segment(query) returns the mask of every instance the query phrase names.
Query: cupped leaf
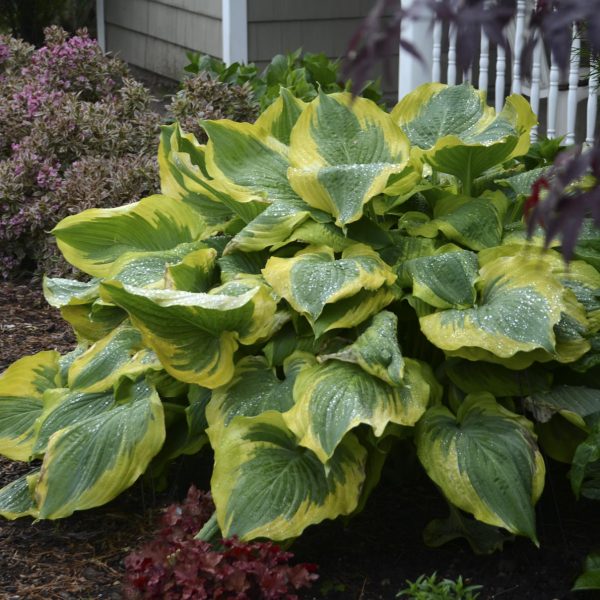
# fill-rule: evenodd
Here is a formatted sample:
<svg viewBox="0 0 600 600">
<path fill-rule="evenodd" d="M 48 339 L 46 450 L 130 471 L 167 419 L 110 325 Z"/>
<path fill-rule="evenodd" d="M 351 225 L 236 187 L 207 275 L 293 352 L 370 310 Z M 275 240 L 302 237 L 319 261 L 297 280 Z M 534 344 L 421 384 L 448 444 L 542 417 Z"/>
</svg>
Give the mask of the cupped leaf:
<svg viewBox="0 0 600 600">
<path fill-rule="evenodd" d="M 415 156 L 421 157 L 435 169 L 454 175 L 462 181 L 467 194 L 473 180 L 489 168 L 502 163 L 514 156 L 525 154 L 529 147 L 529 135 L 532 128 L 538 121 L 526 100 L 518 95 L 509 96 L 502 111 L 496 115 L 494 110 L 486 105 L 485 92 L 475 89 L 470 85 L 448 86 L 436 83 L 421 85 L 401 100 L 392 111 L 391 115 L 394 120 L 405 132 L 414 148 Z"/>
<path fill-rule="evenodd" d="M 85 282 L 62 278 L 51 278 L 44 276 L 43 281 L 43 290 L 44 296 L 49 305 L 58 309 L 68 306 L 84 305 L 93 303 L 99 296 L 99 279 L 93 279 L 89 282 Z"/>
<path fill-rule="evenodd" d="M 333 359 L 346 362 L 358 364 L 364 371 L 381 379 L 392 386 L 401 385 L 404 375 L 405 362 L 398 343 L 398 318 L 393 312 L 383 311 L 373 317 L 372 321 L 359 336 L 354 343 L 333 354 L 322 355 L 317 359 L 321 362 Z"/>
<path fill-rule="evenodd" d="M 370 425 L 376 436 L 381 436 L 389 422 L 412 427 L 425 412 L 430 396 L 430 387 L 426 377 L 422 375 L 423 365 L 417 361 L 406 359 L 404 378 L 400 385 L 391 386 L 380 379 L 371 375 L 355 364 L 333 360 L 321 365 L 303 367 L 299 372 L 293 392 L 295 401 L 294 407 L 284 415 L 285 422 L 299 439 L 299 444 L 311 449 L 324 464 L 330 459 L 348 432 L 362 423 Z"/>
<path fill-rule="evenodd" d="M 385 285 L 392 285 L 397 277 L 372 249 L 362 244 L 356 244 L 344 249 L 341 259 L 336 259 L 332 249 L 325 246 L 309 247 L 299 252 L 292 258 L 271 257 L 263 270 L 263 275 L 279 296 L 285 298 L 294 309 L 306 316 L 314 323 L 322 313 L 324 306 L 352 296 L 363 290 L 376 290 Z"/>
<path fill-rule="evenodd" d="M 348 93 L 326 95 L 322 92 L 308 106 L 300 116 L 291 133 L 289 181 L 294 189 L 307 203 L 333 216 L 338 226 L 342 227 L 361 218 L 365 204 L 374 197 L 383 192 L 391 175 L 401 173 L 407 165 L 409 153 L 409 145 L 405 135 L 386 112 L 367 99 L 353 97 Z"/>
<path fill-rule="evenodd" d="M 563 294 L 564 288 L 554 276 L 543 269 L 534 257 L 522 255 L 514 257 L 501 257 L 485 265 L 481 270 L 477 285 L 480 291 L 476 306 L 462 310 L 454 309 L 437 312 L 420 318 L 421 330 L 432 343 L 449 354 L 475 360 L 485 360 L 502 363 L 513 368 L 526 368 L 536 359 L 552 359 L 556 349 L 556 339 L 554 328 L 560 321 L 562 312 L 566 310 Z M 543 351 L 536 354 L 527 354 L 535 351 Z"/>
<path fill-rule="evenodd" d="M 472 514 L 479 520 L 490 525 L 503 527 L 513 533 L 526 536 L 536 542 L 534 505 L 543 490 L 545 468 L 528 421 L 498 405 L 489 393 L 469 395 L 460 407 L 456 417 L 444 406 L 431 407 L 418 423 L 416 438 L 418 456 L 430 477 L 441 489 L 450 502 L 461 509 Z"/>
<path fill-rule="evenodd" d="M 282 143 L 289 146 L 291 132 L 299 117 L 307 105 L 303 101 L 296 97 L 287 89 L 282 87 L 279 96 L 258 118 L 255 122 L 256 126 L 262 128 L 272 136 Z"/>
<path fill-rule="evenodd" d="M 68 384 L 69 388 L 90 393 L 103 391 L 112 388 L 123 370 L 130 362 L 132 358 L 142 347 L 142 341 L 140 332 L 129 324 L 125 323 L 116 329 L 107 336 L 94 344 L 86 351 L 75 359 L 68 372 Z M 155 368 L 161 368 L 158 363 Z"/>
<path fill-rule="evenodd" d="M 508 205 L 506 197 L 501 192 L 494 192 L 475 199 L 446 193 L 442 198 L 437 199 L 434 206 L 434 220 L 417 223 L 411 223 L 406 228 L 410 234 L 432 238 L 436 237 L 441 233 L 449 240 L 473 250 L 478 250 L 498 246 L 501 242 L 503 230 L 503 221 Z"/>
<path fill-rule="evenodd" d="M 474 305 L 476 298 L 475 282 L 478 275 L 478 265 L 477 256 L 472 252 L 459 250 L 442 252 L 443 247 L 438 254 L 411 259 L 402 264 L 402 269 L 412 279 L 412 295 L 437 308 L 467 308 Z"/>
<path fill-rule="evenodd" d="M 45 351 L 34 355 L 25 357 L 12 364 L 0 377 L 0 454 L 14 460 L 30 460 L 35 440 L 35 424 L 43 409 L 43 395 L 48 390 L 60 387 L 59 361 L 60 355 L 55 351 Z"/>
<path fill-rule="evenodd" d="M 76 511 L 99 506 L 111 500 L 134 483 L 145 470 L 153 456 L 157 454 L 164 442 L 165 430 L 162 404 L 156 392 L 143 381 L 132 386 L 125 401 L 109 411 L 87 418 L 59 431 L 50 437 L 35 494 L 40 518 L 55 519 L 65 517 Z"/>
<path fill-rule="evenodd" d="M 298 444 L 297 439 L 287 427 L 280 412 L 270 411 L 253 418 L 237 417 L 232 420 L 215 446 L 215 464 L 211 485 L 219 526 L 224 537 L 236 535 L 243 540 L 264 537 L 274 540 L 283 540 L 297 537 L 309 525 L 350 513 L 356 508 L 365 476 L 366 452 L 351 433 L 346 437 L 326 465 L 322 464 L 314 453 Z M 208 432 L 212 444 L 212 435 L 210 427 Z"/>
<path fill-rule="evenodd" d="M 38 517 L 38 510 L 35 501 L 33 492 L 39 477 L 39 470 L 34 471 L 21 477 L 0 489 L 0 516 L 5 518 L 11 520 L 26 516 Z"/>
<path fill-rule="evenodd" d="M 235 281 L 215 289 L 209 294 L 191 293 L 174 290 L 151 290 L 125 285 L 119 282 L 103 282 L 103 291 L 111 300 L 127 311 L 133 324 L 141 333 L 144 343 L 154 351 L 167 372 L 177 379 L 211 388 L 217 387 L 229 381 L 233 375 L 233 356 L 240 340 L 244 343 L 251 343 L 268 334 L 273 326 L 276 305 L 268 289 L 254 281 L 248 284 Z"/>
<path fill-rule="evenodd" d="M 206 163 L 208 172 L 234 200 L 244 203 L 252 197 L 263 197 L 270 202 L 279 201 L 293 201 L 299 197 L 291 187 L 287 177 L 287 171 L 289 166 L 288 153 L 288 146 L 277 139 L 267 130 L 257 125 L 246 123 L 239 123 L 225 119 L 217 121 L 204 121 L 203 126 L 210 138 L 206 148 Z"/>
<path fill-rule="evenodd" d="M 211 441 L 216 444 L 223 429 L 237 416 L 250 417 L 255 417 L 265 412 L 274 410 L 282 413 L 290 409 L 294 403 L 292 391 L 297 372 L 304 362 L 300 359 L 292 360 L 291 366 L 289 360 L 285 372 L 286 377 L 282 380 L 278 378 L 273 368 L 268 365 L 266 358 L 251 356 L 242 359 L 236 366 L 234 375 L 229 383 L 213 391 L 211 400 L 207 408 L 207 421 L 211 428 Z"/>
<path fill-rule="evenodd" d="M 172 251 L 181 244 L 195 243 L 207 236 L 205 225 L 197 213 L 180 201 L 160 195 L 154 195 L 134 203 L 120 207 L 104 209 L 90 209 L 64 219 L 51 231 L 57 239 L 57 243 L 62 253 L 69 262 L 86 273 L 96 277 L 105 277 L 110 273 L 114 263 L 125 253 L 134 253 L 142 256 L 159 251 Z"/>
<path fill-rule="evenodd" d="M 571 591 L 596 590 L 600 590 L 600 554 L 598 551 L 587 556 L 585 562 L 584 571 L 577 579 Z"/>
</svg>

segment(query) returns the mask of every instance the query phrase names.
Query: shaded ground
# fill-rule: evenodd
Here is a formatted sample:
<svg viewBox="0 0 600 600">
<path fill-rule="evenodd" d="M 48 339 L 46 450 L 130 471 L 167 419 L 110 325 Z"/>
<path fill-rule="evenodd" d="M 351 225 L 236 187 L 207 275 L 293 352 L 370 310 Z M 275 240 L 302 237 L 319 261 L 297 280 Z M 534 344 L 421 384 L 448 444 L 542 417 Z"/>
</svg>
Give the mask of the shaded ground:
<svg viewBox="0 0 600 600">
<path fill-rule="evenodd" d="M 421 533 L 430 518 L 446 516 L 447 510 L 436 491 L 418 471 L 400 474 L 400 464 L 391 463 L 385 472 L 382 484 L 369 501 L 366 510 L 346 525 L 342 521 L 326 523 L 309 529 L 292 548 L 298 560 L 320 564 L 321 581 L 302 599 L 357 600 L 392 599 L 407 578 L 414 580 L 422 573 L 453 577 L 458 575 L 485 586 L 480 600 L 591 600 L 600 596 L 592 593 L 569 594 L 569 590 L 580 569 L 584 556 L 595 546 L 600 546 L 600 511 L 597 504 L 587 501 L 574 502 L 566 484 L 565 468 L 551 464 L 547 489 L 538 507 L 538 527 L 541 549 L 522 539 L 507 544 L 504 551 L 490 556 L 474 556 L 466 544 L 454 542 L 439 549 L 428 549 L 422 544 Z M 123 574 L 122 558 L 150 535 L 160 507 L 183 496 L 191 478 L 204 489 L 208 485 L 206 465 L 187 458 L 185 463 L 179 464 L 177 485 L 158 497 L 140 483 L 109 505 L 59 521 L 34 523 L 26 519 L 14 522 L 0 521 L 0 600 L 63 600 L 116 599 L 121 597 L 120 584 Z M 46 306 L 38 285 L 0 282 L 0 371 L 21 356 L 53 347 L 65 353 L 74 345 L 74 338 L 57 311 Z M 0 487 L 26 472 L 31 466 L 0 459 Z"/>
</svg>

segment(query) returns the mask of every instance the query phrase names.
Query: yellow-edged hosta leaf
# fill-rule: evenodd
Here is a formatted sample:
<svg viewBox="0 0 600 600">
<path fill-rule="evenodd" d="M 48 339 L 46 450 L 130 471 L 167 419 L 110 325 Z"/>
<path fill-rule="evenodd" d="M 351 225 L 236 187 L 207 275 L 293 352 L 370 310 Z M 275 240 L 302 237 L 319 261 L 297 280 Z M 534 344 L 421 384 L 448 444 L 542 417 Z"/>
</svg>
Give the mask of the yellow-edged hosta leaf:
<svg viewBox="0 0 600 600">
<path fill-rule="evenodd" d="M 38 510 L 34 498 L 34 489 L 39 477 L 39 470 L 37 470 L 21 477 L 0 489 L 0 516 L 12 520 L 26 516 L 38 517 Z"/>
<path fill-rule="evenodd" d="M 326 465 L 322 464 L 314 453 L 299 445 L 297 439 L 286 426 L 280 412 L 268 411 L 257 417 L 235 417 L 214 445 L 215 462 L 211 485 L 219 526 L 224 537 L 236 535 L 243 540 L 264 537 L 274 540 L 284 540 L 296 537 L 309 525 L 352 513 L 356 508 L 365 476 L 367 453 L 353 434 L 348 434 Z M 212 444 L 212 435 L 210 427 L 208 433 Z"/>
<path fill-rule="evenodd" d="M 291 132 L 300 115 L 308 104 L 293 95 L 290 91 L 285 88 L 281 88 L 280 95 L 258 118 L 255 122 L 255 125 L 263 129 L 269 134 L 284 144 L 289 146 Z"/>
<path fill-rule="evenodd" d="M 197 213 L 181 201 L 159 195 L 154 195 L 134 203 L 120 207 L 104 209 L 90 209 L 64 219 L 51 231 L 57 239 L 57 243 L 62 253 L 69 262 L 86 273 L 96 277 L 104 277 L 110 274 L 115 262 L 125 253 L 139 253 L 143 255 L 158 251 L 171 251 L 181 244 L 193 244 L 207 236 L 205 225 Z"/>
<path fill-rule="evenodd" d="M 59 309 L 65 306 L 72 306 L 90 304 L 94 302 L 99 296 L 99 279 L 93 279 L 89 282 L 85 282 L 62 278 L 51 278 L 44 276 L 43 281 L 43 290 L 44 296 L 49 305 Z"/>
<path fill-rule="evenodd" d="M 455 251 L 445 251 L 443 247 L 437 255 L 414 258 L 402 263 L 402 268 L 412 281 L 412 295 L 437 308 L 466 308 L 471 306 L 475 303 L 476 297 L 475 282 L 478 275 L 478 266 L 477 255 L 473 252 L 461 250 Z"/>
<path fill-rule="evenodd" d="M 284 381 L 278 378 L 273 368 L 269 366 L 265 358 L 261 357 L 250 356 L 242 359 L 236 366 L 233 378 L 225 385 L 213 391 L 211 400 L 207 407 L 206 414 L 208 423 L 211 428 L 211 439 L 213 444 L 218 445 L 218 440 L 224 428 L 237 416 L 254 417 L 270 410 L 284 412 L 290 409 L 294 402 L 292 391 L 297 372 L 304 362 L 300 359 L 287 362 Z"/>
<path fill-rule="evenodd" d="M 477 286 L 479 290 L 479 300 L 473 308 L 440 311 L 420 318 L 421 330 L 433 344 L 450 354 L 474 360 L 488 360 L 501 363 L 513 368 L 524 368 L 546 355 L 546 360 L 550 360 L 556 352 L 556 338 L 554 330 L 566 308 L 564 300 L 564 289 L 560 282 L 550 273 L 540 270 L 538 261 L 523 255 L 514 257 L 501 257 L 488 263 L 481 269 Z"/>
<path fill-rule="evenodd" d="M 292 200 L 276 201 L 238 232 L 227 246 L 225 254 L 235 251 L 253 252 L 262 250 L 276 244 L 280 244 L 289 238 L 294 230 L 310 218 L 322 223 L 330 221 L 330 217 L 321 211 L 313 209 L 301 199 L 297 198 Z"/>
<path fill-rule="evenodd" d="M 68 371 L 68 385 L 70 389 L 88 393 L 99 392 L 111 389 L 123 375 L 133 376 L 141 374 L 149 370 L 161 370 L 161 365 L 153 351 L 143 348 L 141 333 L 129 324 L 125 323 L 97 342 L 74 360 Z"/>
<path fill-rule="evenodd" d="M 502 111 L 496 115 L 494 109 L 486 105 L 485 92 L 476 90 L 468 84 L 448 86 L 437 83 L 431 83 L 420 86 L 401 100 L 391 112 L 392 119 L 404 130 L 413 147 L 413 155 L 426 161 L 435 169 L 457 176 L 469 190 L 474 179 L 488 169 L 509 159 L 527 153 L 531 128 L 538 122 L 526 100 L 518 95 L 509 96 Z"/>
<path fill-rule="evenodd" d="M 134 483 L 161 448 L 165 437 L 165 428 L 162 404 L 155 390 L 142 381 L 132 386 L 127 398 L 109 411 L 88 418 L 60 430 L 50 437 L 35 492 L 40 518 L 55 519 L 68 516 L 77 510 L 82 510 L 102 505 L 111 500 Z"/>
<path fill-rule="evenodd" d="M 450 240 L 473 250 L 479 250 L 498 246 L 501 242 L 503 230 L 503 221 L 508 205 L 508 200 L 500 191 L 483 195 L 475 199 L 449 194 L 437 200 L 434 206 L 434 220 L 408 226 L 408 232 L 412 235 L 423 236 L 429 238 L 437 237 L 440 232 Z"/>
<path fill-rule="evenodd" d="M 43 409 L 43 397 L 46 390 L 60 387 L 59 362 L 60 354 L 55 351 L 46 351 L 17 360 L 0 375 L 0 454 L 12 459 L 24 461 L 30 460 L 35 439 L 35 424 Z"/>
<path fill-rule="evenodd" d="M 250 123 L 240 123 L 224 119 L 216 121 L 204 121 L 203 126 L 210 138 L 206 148 L 206 163 L 208 172 L 224 189 L 231 197 L 239 202 L 247 202 L 250 197 L 263 197 L 270 202 L 279 201 L 294 201 L 298 197 L 288 182 L 287 171 L 289 166 L 288 153 L 288 146 L 280 141 L 264 128 Z"/>
<path fill-rule="evenodd" d="M 178 124 L 163 126 L 158 159 L 160 169 L 162 194 L 179 199 L 199 214 L 210 230 L 214 231 L 225 230 L 233 222 L 236 215 L 247 223 L 259 214 L 266 206 L 265 201 L 250 195 L 240 201 L 233 199 L 218 181 L 209 176 L 206 167 L 205 153 L 206 147 L 197 143 L 192 134 L 184 134 Z"/>
<path fill-rule="evenodd" d="M 404 376 L 404 360 L 398 342 L 398 318 L 393 312 L 383 311 L 374 316 L 372 320 L 354 343 L 333 354 L 319 356 L 320 363 L 331 359 L 358 364 L 363 370 L 393 386 L 401 384 Z"/>
<path fill-rule="evenodd" d="M 250 283 L 234 281 L 213 290 L 208 294 L 183 292 L 175 290 L 152 290 L 128 286 L 118 282 L 105 282 L 102 287 L 104 292 L 111 300 L 127 311 L 134 326 L 141 332 L 144 343 L 155 351 L 166 371 L 177 379 L 211 388 L 225 384 L 233 375 L 233 355 L 238 346 L 238 341 L 253 343 L 271 331 L 276 310 L 276 304 L 268 289 L 255 281 Z"/>
<path fill-rule="evenodd" d="M 545 471 L 544 463 L 532 432 L 533 425 L 524 418 L 505 409 L 488 393 L 468 395 L 455 416 L 444 406 L 431 407 L 418 423 L 416 439 L 418 456 L 430 477 L 441 489 L 450 502 L 461 509 L 472 514 L 479 520 L 490 525 L 503 527 L 513 533 L 526 536 L 536 542 L 534 505 L 543 490 Z"/>
<path fill-rule="evenodd" d="M 354 295 L 363 290 L 377 291 L 381 286 L 394 284 L 396 277 L 392 271 L 371 248 L 362 244 L 355 244 L 344 249 L 341 259 L 336 259 L 331 248 L 324 246 L 309 247 L 299 252 L 292 258 L 271 257 L 263 271 L 263 275 L 279 296 L 285 298 L 294 309 L 307 317 L 313 322 L 319 318 L 325 306 Z"/>
<path fill-rule="evenodd" d="M 353 296 L 325 306 L 320 317 L 311 325 L 315 336 L 319 338 L 327 332 L 336 329 L 351 328 L 361 324 L 370 317 L 378 313 L 398 298 L 396 291 L 386 286 L 374 292 L 362 290 Z"/>
<path fill-rule="evenodd" d="M 409 145 L 405 135 L 388 114 L 371 101 L 344 93 L 327 95 L 321 92 L 308 106 L 300 116 L 292 131 L 290 145 L 290 167 L 288 175 L 292 187 L 308 204 L 333 216 L 340 228 L 362 217 L 364 205 L 377 195 L 383 192 L 391 175 L 401 173 L 406 167 L 409 156 Z"/>
<path fill-rule="evenodd" d="M 350 430 L 363 423 L 371 426 L 376 436 L 381 436 L 389 422 L 412 427 L 425 411 L 430 399 L 430 385 L 421 372 L 424 365 L 411 359 L 406 359 L 403 382 L 392 387 L 380 379 L 371 375 L 355 364 L 333 360 L 321 365 L 310 366 L 300 369 L 293 391 L 295 406 L 283 416 L 286 424 L 298 436 L 299 444 L 312 450 L 324 464 L 334 455 L 336 449 Z"/>
<path fill-rule="evenodd" d="M 33 454 L 37 457 L 42 457 L 46 450 L 51 436 L 57 432 L 69 426 L 79 423 L 85 419 L 106 413 L 115 405 L 113 390 L 101 393 L 86 393 L 78 391 L 73 392 L 66 388 L 59 388 L 47 391 L 44 397 L 44 409 L 35 425 L 36 439 L 33 449 Z"/>
</svg>

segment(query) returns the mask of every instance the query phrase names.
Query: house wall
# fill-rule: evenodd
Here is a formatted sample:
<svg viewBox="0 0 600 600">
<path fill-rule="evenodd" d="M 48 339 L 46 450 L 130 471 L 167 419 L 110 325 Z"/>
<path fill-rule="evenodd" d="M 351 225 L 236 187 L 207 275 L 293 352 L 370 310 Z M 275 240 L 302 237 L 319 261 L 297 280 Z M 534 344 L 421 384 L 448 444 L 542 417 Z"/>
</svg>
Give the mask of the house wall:
<svg viewBox="0 0 600 600">
<path fill-rule="evenodd" d="M 260 67 L 265 67 L 275 54 L 290 52 L 300 47 L 306 52 L 323 52 L 332 60 L 343 56 L 351 38 L 370 9 L 374 5 L 372 0 L 248 0 L 248 60 L 255 63 Z M 398 51 L 390 57 L 389 76 L 383 78 L 384 91 L 390 95 L 396 94 L 398 78 Z"/>
<path fill-rule="evenodd" d="M 188 63 L 185 52 L 191 50 L 213 55 L 218 57 L 222 55 L 222 29 L 221 0 L 105 0 L 106 46 L 108 50 L 116 53 L 127 62 L 170 78 L 177 79 L 181 77 L 183 67 Z"/>
</svg>

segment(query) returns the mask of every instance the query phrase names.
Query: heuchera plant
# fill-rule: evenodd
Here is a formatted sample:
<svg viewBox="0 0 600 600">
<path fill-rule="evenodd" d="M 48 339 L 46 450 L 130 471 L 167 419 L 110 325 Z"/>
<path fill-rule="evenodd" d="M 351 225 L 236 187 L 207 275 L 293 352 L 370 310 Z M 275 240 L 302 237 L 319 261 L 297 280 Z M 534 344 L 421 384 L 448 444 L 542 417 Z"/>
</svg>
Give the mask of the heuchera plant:
<svg viewBox="0 0 600 600">
<path fill-rule="evenodd" d="M 284 552 L 275 544 L 268 542 L 243 543 L 234 538 L 222 540 L 218 543 L 213 544 L 193 538 L 195 534 L 211 516 L 214 508 L 209 494 L 203 494 L 192 485 L 183 504 L 169 506 L 162 517 L 162 526 L 155 539 L 126 557 L 127 583 L 125 589 L 125 598 L 133 599 L 179 600 L 183 598 L 191 600 L 215 599 L 230 600 L 296 600 L 297 596 L 292 592 L 311 585 L 317 578 L 315 564 L 288 565 L 294 554 Z"/>
<path fill-rule="evenodd" d="M 426 84 L 408 95 L 389 114 L 367 99 L 324 92 L 307 104 L 283 90 L 279 99 L 252 124 L 224 120 L 203 122 L 210 141 L 203 146 L 175 125 L 163 128 L 159 157 L 163 193 L 120 208 L 90 210 L 66 218 L 53 230 L 65 258 L 92 278 L 87 282 L 46 279 L 45 297 L 72 324 L 81 344 L 66 357 L 47 351 L 15 362 L 0 379 L 0 452 L 16 460 L 42 459 L 41 469 L 0 490 L 0 515 L 56 519 L 109 501 L 145 472 L 159 477 L 170 458 L 210 445 L 215 453 L 211 489 L 223 537 L 291 539 L 311 524 L 356 512 L 364 505 L 396 440 L 414 443 L 420 463 L 454 508 L 448 521 L 438 521 L 428 530 L 431 543 L 458 535 L 499 538 L 495 526 L 537 542 L 534 506 L 545 485 L 544 455 L 572 464 L 572 486 L 577 493 L 592 495 L 598 489 L 600 278 L 593 248 L 567 267 L 556 249 L 543 252 L 543 236 L 534 231 L 529 242 L 523 216 L 524 201 L 543 168 L 527 171 L 515 158 L 526 154 L 535 117 L 523 97 L 511 95 L 499 115 L 485 103 L 484 95 L 467 85 Z"/>
</svg>

